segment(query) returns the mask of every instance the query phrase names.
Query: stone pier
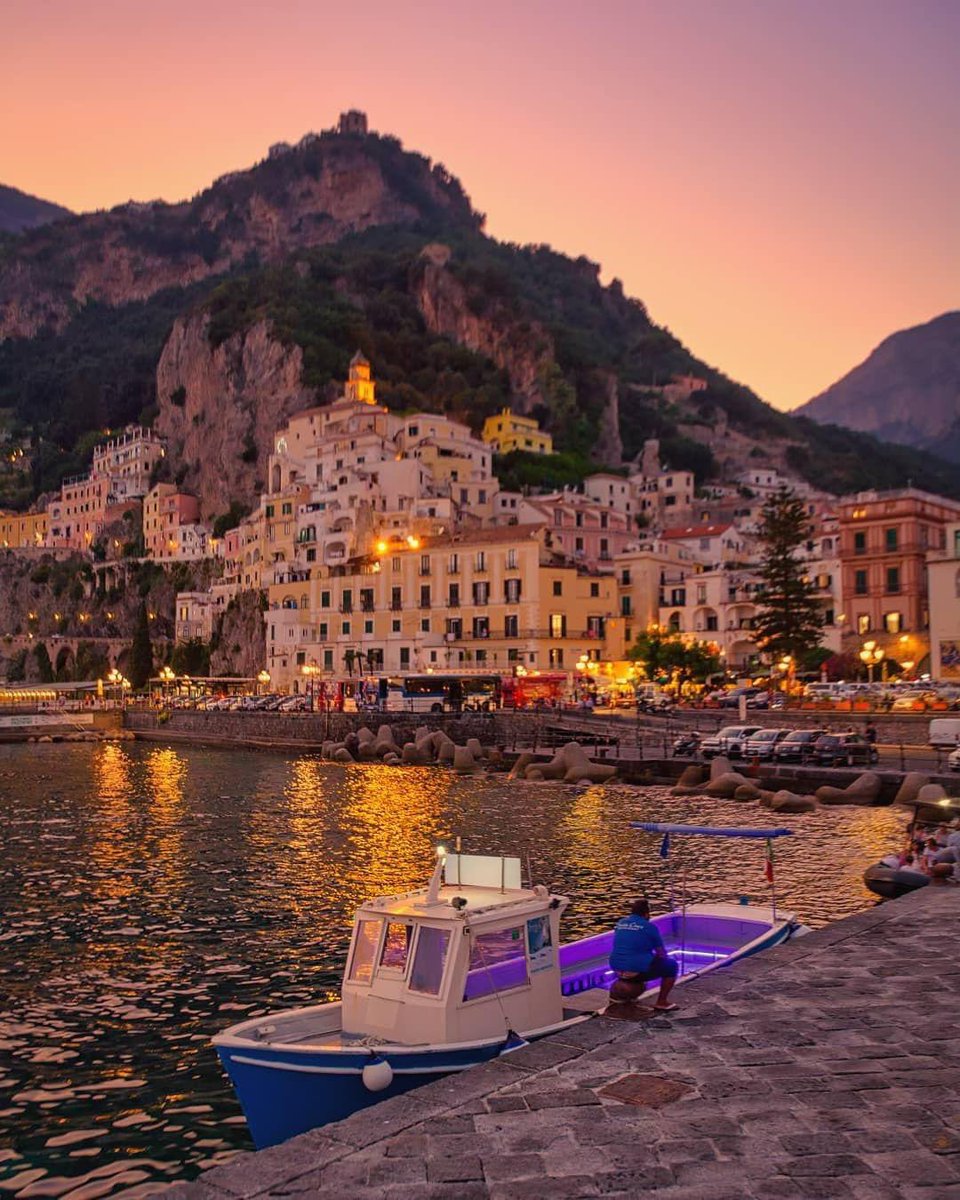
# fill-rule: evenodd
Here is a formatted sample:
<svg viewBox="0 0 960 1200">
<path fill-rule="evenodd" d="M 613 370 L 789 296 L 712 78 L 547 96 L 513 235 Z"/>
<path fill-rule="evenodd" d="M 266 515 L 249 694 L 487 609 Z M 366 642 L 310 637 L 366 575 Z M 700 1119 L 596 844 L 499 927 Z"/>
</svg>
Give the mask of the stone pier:
<svg viewBox="0 0 960 1200">
<path fill-rule="evenodd" d="M 960 889 L 929 887 L 903 900 L 879 906 L 677 989 L 679 1012 L 639 1022 L 599 1017 L 487 1065 L 424 1087 L 265 1152 L 244 1155 L 166 1193 L 173 1200 L 236 1200 L 251 1197 L 353 1198 L 363 1200 L 519 1200 L 656 1195 L 659 1200 L 842 1200 L 958 1200 L 960 1194 Z"/>
</svg>

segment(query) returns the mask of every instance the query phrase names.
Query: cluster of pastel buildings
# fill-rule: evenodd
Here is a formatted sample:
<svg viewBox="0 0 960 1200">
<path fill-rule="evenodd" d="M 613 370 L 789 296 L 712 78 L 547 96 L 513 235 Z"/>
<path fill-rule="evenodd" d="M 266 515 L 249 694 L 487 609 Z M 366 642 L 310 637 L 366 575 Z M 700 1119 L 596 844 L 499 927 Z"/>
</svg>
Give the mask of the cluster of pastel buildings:
<svg viewBox="0 0 960 1200">
<path fill-rule="evenodd" d="M 757 664 L 758 527 L 764 500 L 787 481 L 806 506 L 812 530 L 803 559 L 823 612 L 825 646 L 855 653 L 869 640 L 910 673 L 928 669 L 935 678 L 960 678 L 960 503 L 911 488 L 838 498 L 760 467 L 726 484 L 698 487 L 691 472 L 666 469 L 652 440 L 626 474 L 596 472 L 577 490 L 532 495 L 503 489 L 494 473 L 494 453 L 550 454 L 551 440 L 531 418 L 506 410 L 488 418 L 479 434 L 447 416 L 424 412 L 400 416 L 379 405 L 369 363 L 358 352 L 339 400 L 299 412 L 277 431 L 267 469 L 267 486 L 251 514 L 217 540 L 200 521 L 198 501 L 171 484 L 149 485 L 165 447 L 149 429 L 131 428 L 97 448 L 88 477 L 68 481 L 43 513 L 0 515 L 0 544 L 92 551 L 131 510 L 139 513 L 146 556 L 160 560 L 219 558 L 222 572 L 210 591 L 177 597 L 176 632 L 179 639 L 210 639 L 219 613 L 242 590 L 265 594 L 266 668 L 275 687 L 296 691 L 317 674 L 337 680 L 361 662 L 369 673 L 476 671 L 504 674 L 583 671 L 585 664 L 621 664 L 638 633 L 654 625 L 712 645 L 732 669 L 747 671 Z"/>
</svg>

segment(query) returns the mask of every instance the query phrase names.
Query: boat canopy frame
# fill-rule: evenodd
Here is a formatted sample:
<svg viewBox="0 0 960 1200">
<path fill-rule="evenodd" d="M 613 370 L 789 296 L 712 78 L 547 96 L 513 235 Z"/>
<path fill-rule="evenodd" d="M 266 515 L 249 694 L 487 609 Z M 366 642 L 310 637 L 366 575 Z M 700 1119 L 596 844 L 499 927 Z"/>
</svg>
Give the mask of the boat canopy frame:
<svg viewBox="0 0 960 1200">
<path fill-rule="evenodd" d="M 713 827 L 679 824 L 630 821 L 630 827 L 653 833 L 745 838 L 765 840 L 793 835 L 794 831 L 786 828 L 760 829 L 733 827 Z"/>
</svg>

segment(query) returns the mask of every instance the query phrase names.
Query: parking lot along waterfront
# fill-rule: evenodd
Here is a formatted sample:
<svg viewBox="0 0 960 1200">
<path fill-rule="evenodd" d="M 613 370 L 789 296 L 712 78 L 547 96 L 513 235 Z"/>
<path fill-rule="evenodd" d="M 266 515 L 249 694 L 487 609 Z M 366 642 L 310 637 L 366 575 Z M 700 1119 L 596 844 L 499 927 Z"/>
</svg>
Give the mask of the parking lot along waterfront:
<svg viewBox="0 0 960 1200">
<path fill-rule="evenodd" d="M 308 756 L 126 742 L 0 746 L 0 1188 L 4 1195 L 98 1196 L 190 1176 L 249 1143 L 241 1116 L 209 1044 L 213 1033 L 247 1015 L 335 996 L 348 942 L 351 913 L 361 898 L 422 885 L 432 865 L 434 843 L 460 834 L 468 851 L 519 854 L 536 879 L 572 897 L 564 935 L 574 937 L 607 928 L 641 887 L 657 909 L 668 904 L 671 872 L 658 858 L 658 842 L 627 827 L 633 819 L 749 823 L 755 810 L 740 805 L 669 797 L 665 789 L 512 783 L 501 777 L 460 777 L 434 768 L 333 767 Z M 779 820 L 797 830 L 777 851 L 777 896 L 809 925 L 819 926 L 872 904 L 861 883 L 862 868 L 899 841 L 905 817 L 890 809 L 835 808 Z M 691 899 L 767 894 L 761 853 L 698 839 L 678 848 L 674 886 L 686 875 Z"/>
</svg>

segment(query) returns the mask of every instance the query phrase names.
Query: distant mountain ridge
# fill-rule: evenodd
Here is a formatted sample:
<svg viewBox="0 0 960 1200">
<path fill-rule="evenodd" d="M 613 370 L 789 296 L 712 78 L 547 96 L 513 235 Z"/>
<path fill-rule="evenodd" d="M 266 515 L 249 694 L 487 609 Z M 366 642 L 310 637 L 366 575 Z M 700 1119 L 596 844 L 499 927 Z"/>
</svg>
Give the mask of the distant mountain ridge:
<svg viewBox="0 0 960 1200">
<path fill-rule="evenodd" d="M 24 231 L 73 215 L 67 208 L 31 195 L 16 188 L 0 184 L 0 233 L 18 234 Z"/>
<path fill-rule="evenodd" d="M 960 462 L 960 311 L 950 311 L 926 323 L 894 333 L 883 341 L 864 361 L 828 389 L 795 411 L 795 415 L 810 418 L 822 424 L 833 424 L 871 434 L 881 440 L 913 446 Z"/>
</svg>

